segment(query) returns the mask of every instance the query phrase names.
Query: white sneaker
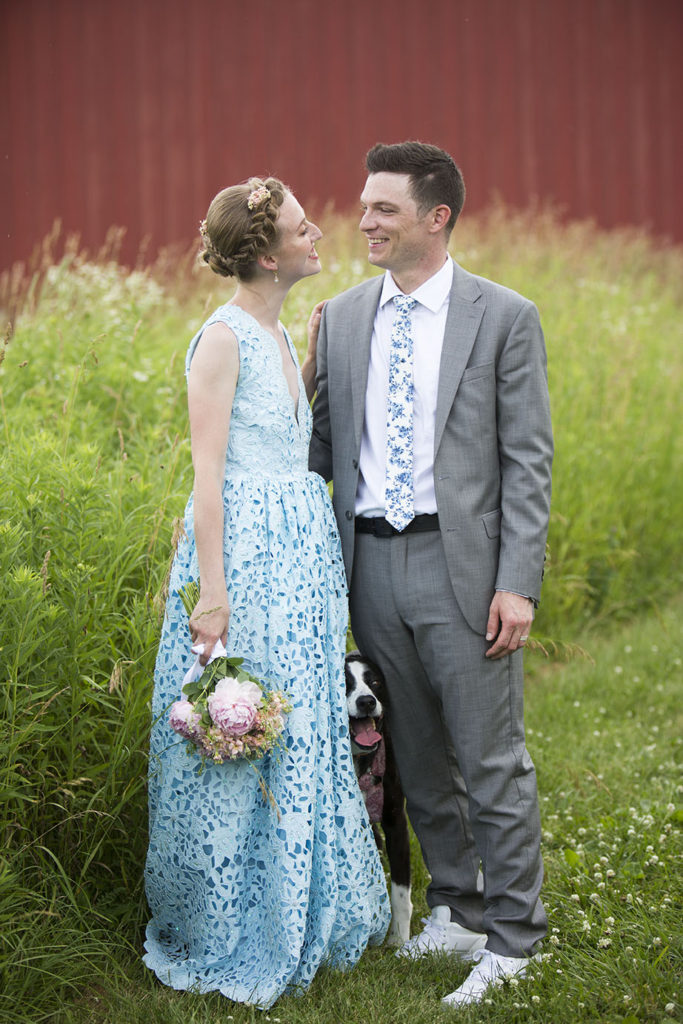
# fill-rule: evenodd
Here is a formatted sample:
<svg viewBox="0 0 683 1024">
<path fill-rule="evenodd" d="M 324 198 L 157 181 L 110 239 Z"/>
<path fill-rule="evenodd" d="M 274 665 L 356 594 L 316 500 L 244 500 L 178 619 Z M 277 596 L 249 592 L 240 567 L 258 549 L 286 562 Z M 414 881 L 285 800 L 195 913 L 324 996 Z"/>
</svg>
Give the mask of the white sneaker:
<svg viewBox="0 0 683 1024">
<path fill-rule="evenodd" d="M 443 1005 L 452 1007 L 459 1006 L 479 1001 L 489 986 L 493 984 L 501 984 L 503 979 L 514 976 L 523 977 L 530 962 L 530 958 L 521 958 L 507 957 L 493 952 L 487 949 L 478 949 L 472 957 L 476 965 L 462 984 L 454 991 L 441 1000 Z"/>
<path fill-rule="evenodd" d="M 449 953 L 465 960 L 472 959 L 472 954 L 483 947 L 487 940 L 486 934 L 473 932 L 456 923 L 451 921 L 451 912 L 449 906 L 435 906 L 429 918 L 423 918 L 424 930 L 404 943 L 394 954 L 398 957 L 416 959 L 434 953 Z"/>
</svg>

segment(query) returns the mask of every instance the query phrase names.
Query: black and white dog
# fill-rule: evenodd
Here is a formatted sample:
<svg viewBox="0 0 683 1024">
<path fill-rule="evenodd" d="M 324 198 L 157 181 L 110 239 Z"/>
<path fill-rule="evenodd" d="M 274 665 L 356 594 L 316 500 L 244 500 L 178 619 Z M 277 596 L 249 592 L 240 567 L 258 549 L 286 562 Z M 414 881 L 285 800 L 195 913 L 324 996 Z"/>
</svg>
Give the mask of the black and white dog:
<svg viewBox="0 0 683 1024">
<path fill-rule="evenodd" d="M 386 941 L 392 945 L 401 945 L 410 938 L 410 922 L 412 914 L 409 836 L 404 797 L 395 761 L 390 737 L 384 726 L 384 711 L 387 701 L 386 684 L 378 666 L 356 651 L 347 655 L 345 668 L 347 704 L 355 770 L 373 828 L 378 847 L 382 849 L 382 839 L 376 824 L 381 823 L 390 871 L 392 920 Z"/>
</svg>

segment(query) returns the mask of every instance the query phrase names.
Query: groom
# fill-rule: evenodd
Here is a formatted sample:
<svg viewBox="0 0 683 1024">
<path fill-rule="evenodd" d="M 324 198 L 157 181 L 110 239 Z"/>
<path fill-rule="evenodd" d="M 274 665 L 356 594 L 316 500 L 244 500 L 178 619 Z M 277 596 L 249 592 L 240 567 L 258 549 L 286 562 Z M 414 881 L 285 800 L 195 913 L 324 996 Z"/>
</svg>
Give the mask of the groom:
<svg viewBox="0 0 683 1024">
<path fill-rule="evenodd" d="M 326 303 L 318 343 L 318 391 L 315 406 L 310 466 L 334 484 L 334 501 L 350 590 L 351 625 L 358 647 L 381 667 L 390 689 L 389 722 L 410 817 L 432 879 L 426 896 L 432 911 L 424 929 L 397 952 L 412 958 L 443 950 L 477 963 L 465 982 L 443 1000 L 448 1006 L 477 1001 L 495 977 L 512 972 L 522 975 L 547 927 L 539 894 L 543 876 L 535 771 L 523 739 L 523 652 L 541 587 L 550 498 L 552 445 L 543 335 L 535 305 L 514 292 L 465 271 L 450 259 L 446 247 L 466 194 L 462 176 L 449 154 L 425 143 L 376 145 L 367 155 L 360 228 L 368 240 L 369 263 L 386 271 Z"/>
</svg>

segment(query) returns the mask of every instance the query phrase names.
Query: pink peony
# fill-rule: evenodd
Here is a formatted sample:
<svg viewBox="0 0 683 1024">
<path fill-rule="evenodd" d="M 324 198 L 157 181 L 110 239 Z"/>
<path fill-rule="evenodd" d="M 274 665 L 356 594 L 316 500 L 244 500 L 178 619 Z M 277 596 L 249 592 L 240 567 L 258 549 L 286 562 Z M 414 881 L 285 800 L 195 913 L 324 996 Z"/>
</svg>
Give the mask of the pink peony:
<svg viewBox="0 0 683 1024">
<path fill-rule="evenodd" d="M 213 692 L 207 699 L 208 710 L 213 721 L 229 735 L 240 736 L 248 732 L 254 725 L 262 698 L 262 693 L 259 686 L 249 681 L 240 682 L 234 678 L 226 678 L 217 683 Z"/>
<path fill-rule="evenodd" d="M 189 701 L 182 699 L 175 702 L 170 709 L 170 723 L 172 728 L 181 735 L 189 739 L 193 737 L 200 719 L 199 715 L 195 713 L 193 704 Z"/>
</svg>

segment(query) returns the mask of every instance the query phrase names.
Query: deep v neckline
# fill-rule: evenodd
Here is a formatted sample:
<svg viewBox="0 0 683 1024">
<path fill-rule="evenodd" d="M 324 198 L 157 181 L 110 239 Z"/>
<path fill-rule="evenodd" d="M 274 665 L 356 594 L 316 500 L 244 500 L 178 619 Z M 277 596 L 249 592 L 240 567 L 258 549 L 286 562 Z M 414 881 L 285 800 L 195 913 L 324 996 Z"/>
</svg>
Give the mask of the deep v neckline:
<svg viewBox="0 0 683 1024">
<path fill-rule="evenodd" d="M 301 373 L 292 339 L 283 324 L 278 319 L 278 324 L 283 333 L 290 359 L 295 371 L 298 388 L 296 398 L 291 392 L 285 369 L 284 354 L 276 337 L 268 330 L 251 314 L 236 304 L 232 304 L 233 308 L 237 309 L 255 323 L 259 331 L 273 342 L 278 353 L 280 365 L 280 378 L 284 385 L 284 389 L 290 401 L 289 408 L 298 431 L 302 430 L 300 413 L 302 396 L 302 380 Z"/>
</svg>

